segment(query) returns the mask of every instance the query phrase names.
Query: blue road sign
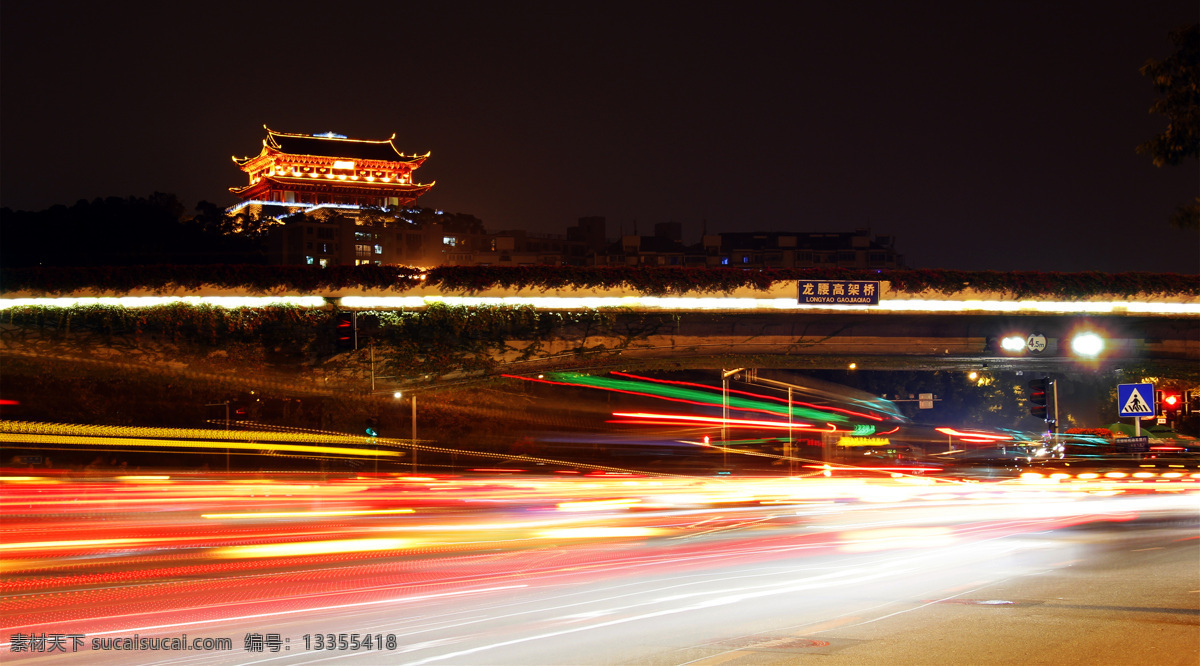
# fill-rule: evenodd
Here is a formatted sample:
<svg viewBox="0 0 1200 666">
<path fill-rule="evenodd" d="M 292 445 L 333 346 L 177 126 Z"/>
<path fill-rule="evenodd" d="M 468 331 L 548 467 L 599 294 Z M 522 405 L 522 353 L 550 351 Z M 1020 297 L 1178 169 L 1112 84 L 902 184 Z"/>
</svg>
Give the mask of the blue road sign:
<svg viewBox="0 0 1200 666">
<path fill-rule="evenodd" d="M 1119 413 L 1121 417 L 1130 417 L 1151 416 L 1155 415 L 1154 398 L 1155 394 L 1154 385 L 1150 383 L 1140 384 L 1118 384 L 1118 399 Z"/>
</svg>

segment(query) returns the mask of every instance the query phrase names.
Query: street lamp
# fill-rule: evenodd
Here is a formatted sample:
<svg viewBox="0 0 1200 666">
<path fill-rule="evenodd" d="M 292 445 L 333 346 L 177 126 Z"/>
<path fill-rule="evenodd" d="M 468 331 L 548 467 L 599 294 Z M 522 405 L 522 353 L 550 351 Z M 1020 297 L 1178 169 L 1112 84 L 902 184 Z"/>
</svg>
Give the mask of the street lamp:
<svg viewBox="0 0 1200 666">
<path fill-rule="evenodd" d="M 1071 342 L 1071 348 L 1077 355 L 1088 357 L 1094 357 L 1100 354 L 1104 348 L 1104 341 L 1102 337 L 1095 333 L 1091 332 L 1086 332 L 1075 335 Z"/>
<path fill-rule="evenodd" d="M 1024 336 L 1016 335 L 1011 335 L 1003 338 L 1000 344 L 1003 350 L 1010 353 L 1020 353 L 1026 349 L 1026 339 Z"/>
</svg>

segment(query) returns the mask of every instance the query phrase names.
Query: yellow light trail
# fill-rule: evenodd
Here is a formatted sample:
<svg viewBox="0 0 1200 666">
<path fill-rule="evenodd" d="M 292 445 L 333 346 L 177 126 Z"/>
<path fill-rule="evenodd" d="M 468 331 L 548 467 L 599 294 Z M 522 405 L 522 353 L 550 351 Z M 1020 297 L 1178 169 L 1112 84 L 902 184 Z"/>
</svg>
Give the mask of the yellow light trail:
<svg viewBox="0 0 1200 666">
<path fill-rule="evenodd" d="M 235 430 L 198 429 L 72 424 L 8 421 L 0 421 L 0 434 L 119 437 L 126 437 L 139 439 L 154 438 L 219 441 L 246 441 L 312 444 L 363 444 L 374 438 L 363 436 L 321 432 L 317 433 L 242 431 Z M 405 446 L 409 445 L 409 441 L 405 440 Z"/>
<path fill-rule="evenodd" d="M 60 548 L 79 548 L 138 544 L 157 539 L 129 538 L 115 538 L 112 539 L 74 540 L 15 543 L 0 543 L 0 550 L 14 550 Z"/>
<path fill-rule="evenodd" d="M 99 445 L 123 441 L 120 437 L 197 439 L 226 441 L 239 440 L 237 444 L 228 446 L 220 442 L 202 447 L 214 449 L 233 448 L 265 452 L 289 450 L 328 453 L 336 449 L 322 447 L 323 451 L 301 447 L 294 450 L 271 442 L 330 442 L 365 445 L 369 442 L 377 446 L 387 446 L 405 450 L 412 449 L 423 452 L 444 453 L 531 463 L 539 463 L 621 473 L 644 473 L 629 469 L 536 457 L 457 449 L 415 444 L 413 440 L 406 440 L 327 433 L 261 432 L 115 426 L 106 426 L 10 421 L 0 421 L 0 442 L 15 442 L 53 444 L 74 443 L 68 437 L 92 437 L 95 441 L 79 441 L 78 444 Z M 383 450 L 365 449 L 341 449 L 355 456 L 370 456 L 397 457 L 402 454 Z M 683 475 L 655 472 L 644 472 L 655 476 L 668 477 L 683 477 Z M 261 442 L 258 446 L 245 440 Z M 147 446 L 139 443 L 130 446 Z"/>
<path fill-rule="evenodd" d="M 214 558 L 227 559 L 284 557 L 393 550 L 412 547 L 420 542 L 413 539 L 394 539 L 377 538 L 373 539 L 350 539 L 273 544 L 231 546 L 213 549 L 210 553 Z"/>
<path fill-rule="evenodd" d="M 252 450 L 258 452 L 281 452 L 369 457 L 397 457 L 401 454 L 394 451 L 286 444 L 274 442 L 246 442 L 224 441 L 219 442 L 117 437 L 77 436 L 0 433 L 0 442 L 36 444 L 73 444 L 87 446 L 110 446 L 114 444 L 139 447 L 189 448 Z"/>
</svg>

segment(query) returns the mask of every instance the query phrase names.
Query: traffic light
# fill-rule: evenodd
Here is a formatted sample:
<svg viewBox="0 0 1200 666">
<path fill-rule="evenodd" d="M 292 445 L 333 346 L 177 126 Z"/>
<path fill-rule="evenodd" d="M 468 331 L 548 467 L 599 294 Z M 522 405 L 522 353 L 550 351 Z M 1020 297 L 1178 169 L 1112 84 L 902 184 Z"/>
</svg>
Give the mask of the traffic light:
<svg viewBox="0 0 1200 666">
<path fill-rule="evenodd" d="M 1057 423 L 1049 412 L 1050 407 L 1049 403 L 1054 391 L 1054 380 L 1046 378 L 1029 381 L 1030 394 L 1029 398 L 1031 414 L 1046 421 L 1052 431 Z"/>
<path fill-rule="evenodd" d="M 335 342 L 338 349 L 344 351 L 349 351 L 357 348 L 355 336 L 355 314 L 352 312 L 339 312 L 335 314 Z"/>
<path fill-rule="evenodd" d="M 1160 401 L 1159 405 L 1160 413 L 1164 415 L 1171 415 L 1182 409 L 1183 401 L 1182 395 L 1175 393 L 1160 392 Z"/>
<path fill-rule="evenodd" d="M 374 418 L 370 418 L 366 420 L 364 432 L 370 437 L 378 437 L 378 419 Z"/>
<path fill-rule="evenodd" d="M 1048 397 L 1051 391 L 1052 381 L 1047 378 L 1033 380 L 1029 382 L 1030 395 L 1029 393 L 1030 411 L 1033 416 L 1045 419 L 1047 418 L 1047 407 Z"/>
</svg>

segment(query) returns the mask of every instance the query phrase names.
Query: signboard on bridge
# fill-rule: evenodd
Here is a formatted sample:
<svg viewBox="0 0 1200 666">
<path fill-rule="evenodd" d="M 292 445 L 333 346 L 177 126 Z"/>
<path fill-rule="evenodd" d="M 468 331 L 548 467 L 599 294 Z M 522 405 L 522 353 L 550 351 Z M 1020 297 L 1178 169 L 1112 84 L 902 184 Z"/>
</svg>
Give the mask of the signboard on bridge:
<svg viewBox="0 0 1200 666">
<path fill-rule="evenodd" d="M 880 282 L 876 281 L 811 280 L 800 280 L 798 284 L 798 304 L 828 305 L 879 305 Z"/>
</svg>

